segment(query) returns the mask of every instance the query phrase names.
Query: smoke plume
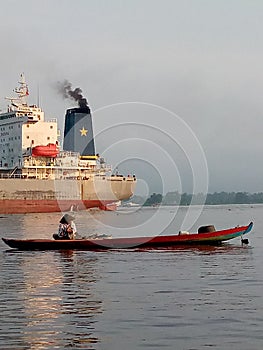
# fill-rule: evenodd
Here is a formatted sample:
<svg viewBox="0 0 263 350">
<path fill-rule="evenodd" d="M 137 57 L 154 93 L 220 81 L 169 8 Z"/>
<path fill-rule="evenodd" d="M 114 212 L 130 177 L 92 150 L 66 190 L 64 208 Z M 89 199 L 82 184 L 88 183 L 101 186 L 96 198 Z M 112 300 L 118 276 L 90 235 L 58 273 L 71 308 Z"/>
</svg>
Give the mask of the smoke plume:
<svg viewBox="0 0 263 350">
<path fill-rule="evenodd" d="M 58 90 L 61 95 L 62 93 L 63 98 L 68 98 L 72 99 L 77 102 L 80 108 L 85 108 L 88 106 L 88 102 L 86 98 L 82 96 L 82 90 L 79 88 L 72 89 L 72 84 L 66 80 L 63 82 L 59 82 L 58 85 Z"/>
</svg>

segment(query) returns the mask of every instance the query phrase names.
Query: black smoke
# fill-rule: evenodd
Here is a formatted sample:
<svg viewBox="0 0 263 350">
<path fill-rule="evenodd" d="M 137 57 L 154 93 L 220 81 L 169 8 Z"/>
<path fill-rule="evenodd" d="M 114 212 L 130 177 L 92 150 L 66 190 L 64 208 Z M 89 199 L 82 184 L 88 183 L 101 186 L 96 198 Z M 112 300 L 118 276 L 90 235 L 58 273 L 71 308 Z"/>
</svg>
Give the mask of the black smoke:
<svg viewBox="0 0 263 350">
<path fill-rule="evenodd" d="M 64 82 L 59 82 L 58 85 L 58 90 L 61 95 L 62 93 L 63 98 L 69 98 L 77 102 L 80 108 L 87 108 L 88 106 L 88 102 L 86 98 L 82 96 L 82 90 L 79 88 L 72 89 L 72 85 L 69 81 L 65 80 Z"/>
</svg>

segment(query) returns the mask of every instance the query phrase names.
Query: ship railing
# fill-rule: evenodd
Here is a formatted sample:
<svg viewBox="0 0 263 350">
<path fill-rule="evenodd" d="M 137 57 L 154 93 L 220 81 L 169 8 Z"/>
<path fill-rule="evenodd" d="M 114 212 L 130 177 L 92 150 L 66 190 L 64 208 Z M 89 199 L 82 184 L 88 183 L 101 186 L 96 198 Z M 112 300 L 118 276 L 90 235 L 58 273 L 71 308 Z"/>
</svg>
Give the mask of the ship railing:
<svg viewBox="0 0 263 350">
<path fill-rule="evenodd" d="M 12 177 L 15 173 L 17 171 L 18 167 L 16 166 L 11 172 L 10 174 L 9 172 L 9 177 Z"/>
<path fill-rule="evenodd" d="M 104 173 L 111 172 L 112 172 L 112 167 L 111 165 L 107 165 L 103 164 L 103 166 L 98 166 L 97 170 L 101 172 L 106 172 Z"/>
<path fill-rule="evenodd" d="M 63 150 L 62 152 L 61 150 L 57 157 L 58 158 L 74 157 L 77 157 L 78 158 L 80 154 L 79 152 L 67 151 Z"/>
<path fill-rule="evenodd" d="M 22 174 L 12 174 L 12 175 L 5 173 L 7 174 L 0 174 L 0 178 L 3 179 L 20 179 L 24 177 Z"/>
</svg>

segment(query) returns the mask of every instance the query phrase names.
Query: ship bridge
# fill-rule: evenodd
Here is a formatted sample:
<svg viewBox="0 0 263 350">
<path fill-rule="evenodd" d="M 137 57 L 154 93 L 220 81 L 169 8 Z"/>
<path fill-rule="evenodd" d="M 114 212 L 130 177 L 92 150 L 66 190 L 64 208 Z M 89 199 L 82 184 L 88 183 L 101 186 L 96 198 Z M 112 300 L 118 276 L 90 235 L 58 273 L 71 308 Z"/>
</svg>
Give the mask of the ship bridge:
<svg viewBox="0 0 263 350">
<path fill-rule="evenodd" d="M 28 105 L 27 98 L 29 94 L 24 75 L 22 73 L 19 83 L 19 87 L 14 90 L 17 96 L 15 97 L 7 97 L 5 98 L 11 102 L 8 106 L 7 112 L 0 114 L 0 170 L 9 171 L 16 167 L 20 168 L 23 167 L 23 157 L 30 154 L 33 147 L 40 145 L 47 145 L 51 143 L 58 145 L 58 133 L 57 120 L 53 119 L 45 122 L 44 113 L 41 108 L 36 105 Z"/>
</svg>

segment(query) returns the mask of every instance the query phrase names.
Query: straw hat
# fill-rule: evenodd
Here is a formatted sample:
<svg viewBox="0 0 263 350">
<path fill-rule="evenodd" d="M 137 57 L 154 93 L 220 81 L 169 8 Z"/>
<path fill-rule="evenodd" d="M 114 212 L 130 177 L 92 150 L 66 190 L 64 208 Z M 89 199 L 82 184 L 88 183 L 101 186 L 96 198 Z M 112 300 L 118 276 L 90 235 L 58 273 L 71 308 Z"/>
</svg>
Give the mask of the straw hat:
<svg viewBox="0 0 263 350">
<path fill-rule="evenodd" d="M 65 223 L 69 224 L 71 221 L 75 220 L 75 216 L 74 218 L 73 216 L 69 214 L 66 214 L 61 218 L 60 223 Z"/>
</svg>

